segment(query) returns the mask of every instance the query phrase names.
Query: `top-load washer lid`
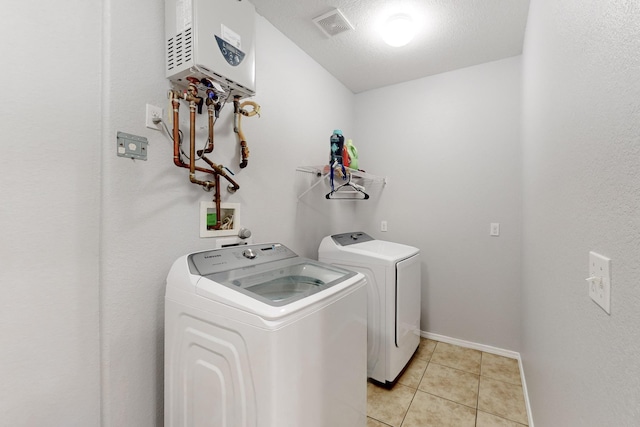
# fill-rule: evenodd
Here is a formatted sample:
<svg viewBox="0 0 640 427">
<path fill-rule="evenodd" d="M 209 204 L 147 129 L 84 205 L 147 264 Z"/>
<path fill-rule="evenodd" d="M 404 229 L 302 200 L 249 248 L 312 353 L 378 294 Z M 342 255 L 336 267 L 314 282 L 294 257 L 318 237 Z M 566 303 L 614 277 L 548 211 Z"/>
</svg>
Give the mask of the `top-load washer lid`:
<svg viewBox="0 0 640 427">
<path fill-rule="evenodd" d="M 201 275 L 207 279 L 244 294 L 269 305 L 278 307 L 289 304 L 329 288 L 358 274 L 347 270 L 300 257 L 281 244 L 269 244 L 227 248 L 189 255 L 189 264 L 192 273 Z"/>
</svg>

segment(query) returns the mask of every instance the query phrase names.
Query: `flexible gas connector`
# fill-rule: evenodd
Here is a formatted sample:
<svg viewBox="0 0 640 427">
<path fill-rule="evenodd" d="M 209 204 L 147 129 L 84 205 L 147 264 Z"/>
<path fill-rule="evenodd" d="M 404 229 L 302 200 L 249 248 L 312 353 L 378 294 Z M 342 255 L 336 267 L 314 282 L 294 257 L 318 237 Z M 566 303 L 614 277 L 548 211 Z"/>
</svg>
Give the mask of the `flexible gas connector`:
<svg viewBox="0 0 640 427">
<path fill-rule="evenodd" d="M 256 103 L 252 101 L 246 101 L 241 104 L 239 95 L 234 95 L 234 132 L 238 135 L 241 147 L 241 154 L 242 160 L 240 164 L 240 168 L 244 168 L 248 165 L 249 149 L 243 132 L 241 126 L 241 116 L 251 117 L 255 115 L 260 115 L 260 106 Z M 253 111 L 248 111 L 242 108 L 248 105 L 253 107 Z"/>
</svg>

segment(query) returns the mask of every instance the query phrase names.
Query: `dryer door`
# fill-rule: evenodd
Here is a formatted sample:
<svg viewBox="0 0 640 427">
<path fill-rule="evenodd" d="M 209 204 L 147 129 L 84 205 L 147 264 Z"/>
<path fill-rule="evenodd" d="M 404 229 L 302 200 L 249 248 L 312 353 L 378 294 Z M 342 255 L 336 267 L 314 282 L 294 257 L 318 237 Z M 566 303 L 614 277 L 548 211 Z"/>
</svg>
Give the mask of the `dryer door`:
<svg viewBox="0 0 640 427">
<path fill-rule="evenodd" d="M 397 347 L 402 347 L 409 342 L 419 340 L 420 331 L 421 297 L 421 287 L 420 260 L 419 255 L 415 255 L 411 257 L 401 261 L 396 264 L 396 314 L 395 343 Z"/>
</svg>

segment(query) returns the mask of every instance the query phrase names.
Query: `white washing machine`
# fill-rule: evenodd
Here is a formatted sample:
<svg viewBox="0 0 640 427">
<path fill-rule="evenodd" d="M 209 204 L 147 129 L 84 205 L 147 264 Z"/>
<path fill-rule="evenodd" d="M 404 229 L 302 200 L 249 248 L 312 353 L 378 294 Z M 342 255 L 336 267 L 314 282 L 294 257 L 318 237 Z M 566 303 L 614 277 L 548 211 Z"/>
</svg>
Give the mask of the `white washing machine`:
<svg viewBox="0 0 640 427">
<path fill-rule="evenodd" d="M 323 239 L 319 248 L 319 261 L 363 273 L 367 280 L 368 312 L 367 363 L 367 373 L 369 378 L 388 387 L 394 384 L 417 349 L 420 341 L 421 281 L 419 248 L 375 239 L 361 231 L 328 236 Z"/>
<path fill-rule="evenodd" d="M 366 295 L 365 277 L 361 274 L 300 257 L 281 244 L 259 244 L 213 250 L 185 255 L 174 263 L 167 277 L 165 316 L 165 427 L 364 427 L 366 423 Z"/>
</svg>

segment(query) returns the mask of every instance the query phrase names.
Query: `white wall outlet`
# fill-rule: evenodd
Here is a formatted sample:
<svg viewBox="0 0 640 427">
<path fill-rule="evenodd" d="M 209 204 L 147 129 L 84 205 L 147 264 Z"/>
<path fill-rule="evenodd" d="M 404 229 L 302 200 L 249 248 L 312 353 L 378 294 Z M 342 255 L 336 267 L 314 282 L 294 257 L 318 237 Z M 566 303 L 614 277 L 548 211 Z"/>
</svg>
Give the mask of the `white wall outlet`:
<svg viewBox="0 0 640 427">
<path fill-rule="evenodd" d="M 163 108 L 155 106 L 150 104 L 146 104 L 146 116 L 145 121 L 146 127 L 151 129 L 160 130 L 162 125 L 161 126 L 161 122 L 155 123 L 153 121 L 154 119 L 158 119 L 162 120 L 163 112 Z"/>
<path fill-rule="evenodd" d="M 611 283 L 610 266 L 611 260 L 601 255 L 594 252 L 589 252 L 589 278 L 585 279 L 589 282 L 589 295 L 593 301 L 594 301 L 610 315 L 610 297 Z"/>
<path fill-rule="evenodd" d="M 387 221 L 382 219 L 380 229 L 383 232 L 387 232 L 388 230 L 387 225 Z"/>
<path fill-rule="evenodd" d="M 490 226 L 490 236 L 499 236 L 500 232 L 500 224 L 498 223 L 491 223 Z"/>
</svg>

